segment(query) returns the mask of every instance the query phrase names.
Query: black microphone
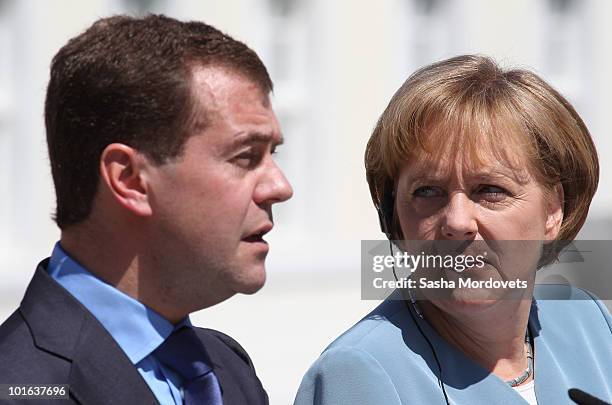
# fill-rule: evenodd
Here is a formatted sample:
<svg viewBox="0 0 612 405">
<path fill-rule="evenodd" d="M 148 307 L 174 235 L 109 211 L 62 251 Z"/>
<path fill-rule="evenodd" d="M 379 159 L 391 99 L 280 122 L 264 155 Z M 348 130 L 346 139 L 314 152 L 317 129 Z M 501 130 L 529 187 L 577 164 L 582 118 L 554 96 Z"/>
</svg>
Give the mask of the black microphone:
<svg viewBox="0 0 612 405">
<path fill-rule="evenodd" d="M 611 405 L 611 404 L 598 398 L 591 395 L 579 389 L 575 388 L 572 388 L 568 390 L 569 397 L 577 404 L 580 405 Z"/>
</svg>

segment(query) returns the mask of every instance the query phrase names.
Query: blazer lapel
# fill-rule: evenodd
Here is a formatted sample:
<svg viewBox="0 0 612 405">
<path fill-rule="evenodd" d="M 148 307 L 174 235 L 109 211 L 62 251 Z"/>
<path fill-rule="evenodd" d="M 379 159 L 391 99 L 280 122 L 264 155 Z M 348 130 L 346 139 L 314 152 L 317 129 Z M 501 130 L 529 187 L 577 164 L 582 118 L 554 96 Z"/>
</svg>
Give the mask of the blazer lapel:
<svg viewBox="0 0 612 405">
<path fill-rule="evenodd" d="M 150 389 L 135 367 L 103 326 L 69 293 L 49 276 L 46 270 L 48 259 L 39 265 L 20 306 L 20 310 L 29 326 L 37 347 L 61 357 L 72 363 L 69 379 L 69 391 L 82 404 L 157 404 L 158 402 Z"/>
<path fill-rule="evenodd" d="M 267 396 L 255 374 L 249 359 L 240 357 L 229 345 L 213 334 L 213 331 L 208 331 L 200 328 L 196 328 L 197 333 L 205 348 L 213 365 L 213 369 L 219 382 L 222 392 L 224 404 L 228 405 L 241 404 L 259 405 L 268 404 Z"/>
<path fill-rule="evenodd" d="M 84 320 L 80 339 L 74 354 L 70 377 L 70 390 L 78 401 L 84 404 L 157 404 L 158 402 L 142 377 L 134 366 L 112 338 L 98 323 L 96 319 L 88 318 Z"/>
<path fill-rule="evenodd" d="M 236 378 L 231 371 L 223 364 L 228 362 L 220 354 L 215 344 L 211 344 L 211 340 L 207 337 L 203 340 L 201 334 L 199 334 L 202 341 L 203 341 L 211 362 L 213 370 L 219 382 L 222 393 L 224 404 L 235 404 L 246 403 L 247 399 L 242 390 L 239 384 L 237 384 Z"/>
</svg>

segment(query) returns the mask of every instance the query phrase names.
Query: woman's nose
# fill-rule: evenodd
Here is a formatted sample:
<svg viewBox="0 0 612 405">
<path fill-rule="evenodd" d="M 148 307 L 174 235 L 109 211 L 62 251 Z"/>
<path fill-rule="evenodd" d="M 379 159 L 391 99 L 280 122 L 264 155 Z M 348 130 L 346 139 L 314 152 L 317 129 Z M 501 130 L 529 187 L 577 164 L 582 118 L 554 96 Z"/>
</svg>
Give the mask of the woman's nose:
<svg viewBox="0 0 612 405">
<path fill-rule="evenodd" d="M 448 203 L 444 210 L 441 220 L 440 227 L 440 232 L 443 239 L 451 239 L 456 240 L 471 239 L 475 237 L 478 232 L 478 224 L 475 216 L 476 212 L 476 208 L 474 203 L 464 192 L 456 192 L 449 197 Z"/>
</svg>

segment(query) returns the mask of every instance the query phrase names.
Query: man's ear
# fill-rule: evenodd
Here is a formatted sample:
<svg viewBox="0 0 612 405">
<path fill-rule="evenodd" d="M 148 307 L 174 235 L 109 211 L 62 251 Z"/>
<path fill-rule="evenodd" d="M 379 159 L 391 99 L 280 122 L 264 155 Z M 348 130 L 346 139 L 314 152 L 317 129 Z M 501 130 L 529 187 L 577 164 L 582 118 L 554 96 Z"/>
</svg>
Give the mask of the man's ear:
<svg viewBox="0 0 612 405">
<path fill-rule="evenodd" d="M 143 166 L 147 164 L 147 159 L 141 154 L 134 149 L 126 145 L 118 143 L 114 143 L 108 145 L 101 154 L 100 163 L 100 172 L 102 185 L 106 187 L 117 203 L 134 214 L 140 216 L 149 216 L 152 212 L 148 197 L 146 180 L 143 174 Z"/>
<path fill-rule="evenodd" d="M 547 215 L 545 232 L 546 240 L 552 240 L 556 239 L 560 231 L 564 216 L 563 208 L 564 206 L 564 191 L 561 183 L 557 183 L 554 188 L 551 196 L 547 200 L 547 210 L 546 215 Z"/>
</svg>

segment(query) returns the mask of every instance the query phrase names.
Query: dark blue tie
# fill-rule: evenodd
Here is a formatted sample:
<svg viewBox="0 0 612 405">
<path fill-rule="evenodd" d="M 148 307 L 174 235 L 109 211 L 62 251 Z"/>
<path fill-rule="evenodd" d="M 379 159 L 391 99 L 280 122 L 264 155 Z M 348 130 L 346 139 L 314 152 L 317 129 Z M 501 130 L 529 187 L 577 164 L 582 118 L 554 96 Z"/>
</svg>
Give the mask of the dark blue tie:
<svg viewBox="0 0 612 405">
<path fill-rule="evenodd" d="M 189 405 L 222 405 L 223 403 L 219 382 L 211 367 L 211 362 L 202 343 L 193 328 L 184 326 L 174 331 L 154 352 L 154 356 L 165 365 L 173 370 L 183 378 L 184 404 Z"/>
</svg>

